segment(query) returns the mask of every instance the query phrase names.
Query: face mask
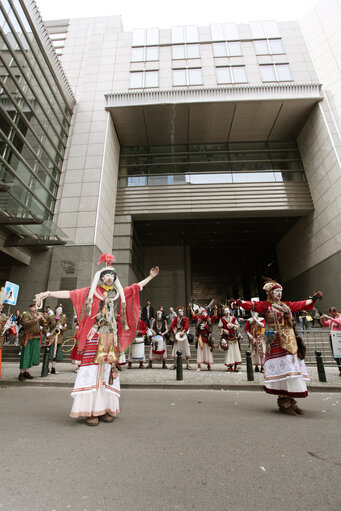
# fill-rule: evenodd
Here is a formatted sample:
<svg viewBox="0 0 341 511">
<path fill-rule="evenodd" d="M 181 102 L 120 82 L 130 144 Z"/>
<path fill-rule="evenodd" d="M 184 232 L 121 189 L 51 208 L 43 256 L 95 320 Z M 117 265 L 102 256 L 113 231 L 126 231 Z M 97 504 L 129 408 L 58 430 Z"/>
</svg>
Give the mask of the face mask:
<svg viewBox="0 0 341 511">
<path fill-rule="evenodd" d="M 59 308 L 56 309 L 56 312 L 59 316 L 62 312 L 62 308 L 57 307 Z"/>
<path fill-rule="evenodd" d="M 226 308 L 224 310 L 224 314 L 228 315 L 230 312 L 230 310 Z"/>
</svg>

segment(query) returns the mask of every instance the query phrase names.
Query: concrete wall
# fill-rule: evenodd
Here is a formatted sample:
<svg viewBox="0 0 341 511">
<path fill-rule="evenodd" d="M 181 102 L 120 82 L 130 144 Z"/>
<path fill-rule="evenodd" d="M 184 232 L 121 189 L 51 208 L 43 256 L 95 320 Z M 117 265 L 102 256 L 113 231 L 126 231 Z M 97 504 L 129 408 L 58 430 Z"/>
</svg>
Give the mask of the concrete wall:
<svg viewBox="0 0 341 511">
<path fill-rule="evenodd" d="M 313 276 L 319 275 L 319 281 L 323 289 L 323 282 L 328 283 L 330 268 L 330 264 L 324 263 L 327 259 L 334 262 L 339 261 L 341 246 L 341 167 L 338 152 L 340 148 L 335 146 L 329 130 L 327 111 L 328 105 L 324 103 L 317 106 L 306 123 L 297 140 L 314 204 L 314 211 L 298 221 L 291 231 L 281 240 L 277 247 L 277 251 L 281 274 L 283 283 L 289 283 L 293 292 L 301 293 L 303 289 L 311 285 Z M 330 290 L 332 301 L 336 301 L 337 285 L 337 274 Z M 317 282 L 312 288 L 317 288 Z"/>
<path fill-rule="evenodd" d="M 105 101 L 104 94 L 112 89 L 118 32 L 122 29 L 120 16 L 85 19 L 74 19 L 70 21 L 62 59 L 62 64 L 77 98 L 77 106 L 72 120 L 71 133 L 68 140 L 67 156 L 63 171 L 63 179 L 60 187 L 56 212 L 56 224 L 78 245 L 95 244 L 102 251 L 110 251 L 113 230 L 118 157 L 119 159 L 119 145 L 109 115 L 105 110 Z"/>
</svg>

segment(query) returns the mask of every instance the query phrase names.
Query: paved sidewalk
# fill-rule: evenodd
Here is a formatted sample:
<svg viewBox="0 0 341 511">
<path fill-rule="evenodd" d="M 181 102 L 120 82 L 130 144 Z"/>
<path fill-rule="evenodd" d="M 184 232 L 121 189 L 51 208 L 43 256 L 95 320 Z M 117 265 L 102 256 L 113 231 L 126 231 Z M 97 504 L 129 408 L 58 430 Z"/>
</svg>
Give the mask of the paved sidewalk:
<svg viewBox="0 0 341 511">
<path fill-rule="evenodd" d="M 176 370 L 160 369 L 158 365 L 151 369 L 140 369 L 136 367 L 129 370 L 124 365 L 120 375 L 122 388 L 178 388 L 240 390 L 261 390 L 263 383 L 263 375 L 259 373 L 254 373 L 255 382 L 248 382 L 246 370 L 244 365 L 239 373 L 228 373 L 223 364 L 215 364 L 210 372 L 203 368 L 200 372 L 196 372 L 196 366 L 192 364 L 192 370 L 183 369 L 183 381 L 176 381 Z M 49 375 L 45 378 L 40 378 L 41 366 L 32 368 L 31 372 L 35 379 L 22 382 L 18 381 L 19 363 L 9 362 L 3 362 L 0 382 L 0 386 L 12 385 L 25 386 L 29 385 L 38 386 L 50 386 L 73 387 L 76 376 L 75 371 L 75 366 L 68 362 L 58 363 L 58 374 Z M 307 366 L 311 382 L 307 385 L 310 391 L 324 391 L 341 392 L 341 378 L 337 367 L 325 367 L 327 383 L 319 382 L 316 365 Z"/>
</svg>

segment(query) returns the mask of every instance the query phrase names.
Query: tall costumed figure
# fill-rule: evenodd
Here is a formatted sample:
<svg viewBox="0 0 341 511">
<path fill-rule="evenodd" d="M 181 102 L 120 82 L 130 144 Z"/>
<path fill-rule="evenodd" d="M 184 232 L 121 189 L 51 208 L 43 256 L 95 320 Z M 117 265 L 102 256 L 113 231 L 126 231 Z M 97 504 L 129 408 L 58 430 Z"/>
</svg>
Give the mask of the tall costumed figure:
<svg viewBox="0 0 341 511">
<path fill-rule="evenodd" d="M 123 289 L 116 272 L 112 265 L 116 258 L 111 254 L 102 254 L 97 263 L 106 265 L 101 270 L 97 271 L 93 279 L 91 286 L 70 291 L 47 291 L 40 293 L 35 297 L 37 305 L 40 306 L 42 300 L 49 296 L 53 298 L 64 299 L 71 298 L 76 314 L 79 325 L 78 332 L 78 354 L 77 359 L 81 360 L 74 387 L 71 395 L 74 400 L 70 415 L 72 418 L 85 417 L 87 425 L 94 426 L 99 425 L 99 419 L 105 422 L 112 422 L 114 418 L 119 412 L 120 384 L 118 368 L 118 362 L 120 354 L 126 351 L 134 340 L 139 314 L 139 292 L 160 272 L 158 267 L 152 268 L 148 277 Z"/>
<path fill-rule="evenodd" d="M 266 393 L 277 395 L 277 404 L 281 412 L 289 415 L 304 414 L 303 410 L 298 406 L 295 398 L 304 398 L 308 396 L 306 381 L 310 379 L 305 365 L 301 339 L 296 334 L 292 319 L 292 314 L 300 310 L 312 310 L 315 303 L 324 296 L 322 292 L 315 292 L 308 299 L 294 302 L 282 301 L 282 286 L 277 282 L 267 277 L 264 288 L 268 299 L 264 301 L 244 301 L 238 300 L 237 302 L 244 310 L 256 312 L 265 318 L 265 336 L 266 350 L 264 368 L 264 389 Z"/>
</svg>

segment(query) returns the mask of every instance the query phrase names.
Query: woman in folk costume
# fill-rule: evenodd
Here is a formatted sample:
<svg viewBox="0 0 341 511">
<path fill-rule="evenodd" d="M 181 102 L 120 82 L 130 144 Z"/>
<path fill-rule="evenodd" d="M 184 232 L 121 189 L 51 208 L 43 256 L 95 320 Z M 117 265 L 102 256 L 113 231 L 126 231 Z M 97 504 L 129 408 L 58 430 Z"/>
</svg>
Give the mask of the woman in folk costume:
<svg viewBox="0 0 341 511">
<path fill-rule="evenodd" d="M 223 309 L 223 315 L 220 319 L 218 325 L 220 333 L 221 339 L 221 345 L 227 346 L 227 349 L 224 350 L 224 364 L 226 365 L 228 373 L 233 371 L 238 373 L 240 369 L 239 367 L 242 363 L 238 339 L 237 331 L 240 327 L 238 321 L 236 317 L 232 315 L 229 307 L 225 306 Z"/>
<path fill-rule="evenodd" d="M 152 320 L 151 329 L 153 334 L 152 341 L 150 349 L 149 362 L 147 368 L 152 368 L 152 361 L 162 361 L 162 368 L 167 369 L 166 361 L 167 357 L 167 352 L 166 341 L 164 336 L 168 333 L 167 322 L 166 318 L 163 315 L 162 309 L 159 309 L 156 314 L 156 318 Z"/>
<path fill-rule="evenodd" d="M 139 319 L 136 330 L 136 334 L 133 343 L 130 345 L 128 359 L 128 369 L 132 369 L 132 362 L 139 362 L 139 368 L 144 368 L 145 356 L 145 336 L 147 332 L 147 328 L 144 320 L 141 319 L 141 315 L 142 311 L 140 307 L 139 315 Z"/>
<path fill-rule="evenodd" d="M 265 331 L 265 318 L 259 316 L 257 312 L 251 311 L 252 317 L 247 320 L 244 329 L 248 337 L 251 350 L 252 364 L 255 365 L 255 372 L 264 371 L 265 351 L 265 339 L 264 335 Z"/>
<path fill-rule="evenodd" d="M 61 299 L 71 298 L 79 321 L 78 338 L 78 349 L 83 355 L 72 394 L 74 400 L 70 416 L 74 418 L 84 416 L 89 427 L 99 425 L 99 417 L 104 422 L 112 422 L 114 417 L 119 411 L 120 383 L 117 365 L 119 354 L 127 349 L 134 338 L 138 319 L 139 305 L 139 291 L 159 273 L 159 267 L 152 268 L 148 277 L 142 281 L 127 287 L 123 290 L 115 270 L 111 265 L 114 260 L 113 254 L 103 254 L 100 258 L 98 264 L 105 263 L 105 268 L 97 272 L 90 287 L 68 291 L 47 291 L 36 295 L 36 301 L 38 305 L 48 296 Z"/>
<path fill-rule="evenodd" d="M 214 343 L 212 336 L 212 326 L 213 322 L 209 316 L 207 311 L 204 308 L 199 317 L 195 314 L 192 317 L 197 319 L 196 324 L 197 348 L 197 364 L 198 366 L 197 371 L 201 371 L 201 364 L 206 364 L 209 371 L 214 363 L 213 355 Z"/>
<path fill-rule="evenodd" d="M 292 314 L 300 310 L 312 310 L 315 302 L 324 296 L 321 292 L 313 293 L 312 297 L 306 300 L 293 302 L 282 302 L 282 286 L 278 283 L 271 279 L 267 279 L 263 288 L 267 294 L 267 300 L 255 302 L 247 301 L 238 301 L 239 305 L 246 310 L 254 310 L 265 317 L 266 325 L 265 329 L 266 351 L 264 370 L 264 389 L 267 393 L 277 395 L 277 402 L 280 411 L 290 415 L 301 414 L 305 413 L 298 407 L 295 397 L 308 397 L 306 382 L 309 378 L 302 355 L 298 356 L 298 346 L 292 320 Z"/>
<path fill-rule="evenodd" d="M 182 359 L 186 361 L 186 368 L 190 370 L 189 360 L 191 355 L 188 340 L 187 334 L 189 330 L 189 322 L 188 317 L 184 316 L 185 307 L 179 306 L 177 309 L 177 317 L 173 321 L 170 327 L 173 343 L 172 353 L 171 355 L 174 360 L 174 364 L 170 369 L 176 369 L 177 350 L 182 352 Z"/>
</svg>

